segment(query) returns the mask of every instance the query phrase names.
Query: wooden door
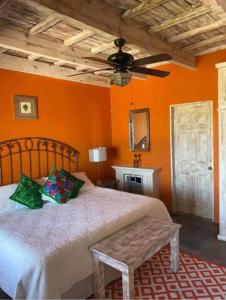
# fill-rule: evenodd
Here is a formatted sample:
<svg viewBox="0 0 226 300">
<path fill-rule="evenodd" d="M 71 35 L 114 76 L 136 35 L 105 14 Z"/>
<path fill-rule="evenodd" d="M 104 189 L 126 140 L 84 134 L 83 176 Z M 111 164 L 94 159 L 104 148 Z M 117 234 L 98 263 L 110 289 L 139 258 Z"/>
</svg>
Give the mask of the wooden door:
<svg viewBox="0 0 226 300">
<path fill-rule="evenodd" d="M 203 102 L 193 103 L 171 106 L 171 144 L 172 166 L 173 208 L 175 212 L 177 212 L 199 216 L 212 219 L 213 215 L 213 148 L 212 125 L 212 101 L 207 101 Z"/>
</svg>

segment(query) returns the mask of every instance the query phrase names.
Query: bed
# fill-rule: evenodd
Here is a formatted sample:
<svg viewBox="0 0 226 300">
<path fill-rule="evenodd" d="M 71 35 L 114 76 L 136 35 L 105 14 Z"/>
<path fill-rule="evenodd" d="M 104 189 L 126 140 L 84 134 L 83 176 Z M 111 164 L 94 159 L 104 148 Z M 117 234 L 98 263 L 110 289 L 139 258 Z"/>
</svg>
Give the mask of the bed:
<svg viewBox="0 0 226 300">
<path fill-rule="evenodd" d="M 78 171 L 78 160 L 79 154 L 76 149 L 58 141 L 52 139 L 36 138 L 23 138 L 5 141 L 0 143 L 0 182 L 3 186 L 4 193 L 0 192 L 0 288 L 12 298 L 40 299 L 63 298 L 84 298 L 93 293 L 92 280 L 92 261 L 88 246 L 146 215 L 154 216 L 162 220 L 170 220 L 170 217 L 164 205 L 160 200 L 149 197 L 96 187 L 91 183 L 84 173 Z M 7 191 L 13 188 L 12 184 L 18 181 L 20 174 L 25 173 L 32 178 L 41 178 L 48 175 L 52 165 L 65 169 L 86 181 L 77 198 L 71 199 L 68 203 L 61 205 L 49 202 L 44 205 L 42 209 L 33 210 L 20 206 L 16 206 L 11 209 L 9 204 L 7 209 L 3 210 L 4 204 L 9 201 Z M 118 274 L 109 269 L 105 273 L 108 281 L 115 279 Z"/>
</svg>

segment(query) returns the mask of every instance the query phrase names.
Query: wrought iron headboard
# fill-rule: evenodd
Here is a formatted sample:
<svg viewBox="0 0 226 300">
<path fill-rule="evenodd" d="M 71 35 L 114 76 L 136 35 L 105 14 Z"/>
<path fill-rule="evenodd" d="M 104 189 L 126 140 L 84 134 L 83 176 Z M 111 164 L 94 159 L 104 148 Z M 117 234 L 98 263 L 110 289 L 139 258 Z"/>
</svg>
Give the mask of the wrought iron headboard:
<svg viewBox="0 0 226 300">
<path fill-rule="evenodd" d="M 39 178 L 43 176 L 47 176 L 54 165 L 57 168 L 63 168 L 70 172 L 76 172 L 78 168 L 78 158 L 79 152 L 69 145 L 53 139 L 42 137 L 23 137 L 25 138 L 12 139 L 0 142 L 0 185 L 8 184 L 17 182 L 22 174 L 25 174 L 32 178 Z"/>
</svg>

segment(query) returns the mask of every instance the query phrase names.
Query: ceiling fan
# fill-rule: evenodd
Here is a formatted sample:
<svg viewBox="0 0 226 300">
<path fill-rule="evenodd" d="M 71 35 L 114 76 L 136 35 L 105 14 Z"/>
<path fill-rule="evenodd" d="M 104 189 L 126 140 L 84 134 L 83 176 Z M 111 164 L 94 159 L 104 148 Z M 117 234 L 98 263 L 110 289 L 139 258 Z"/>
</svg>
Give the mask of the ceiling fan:
<svg viewBox="0 0 226 300">
<path fill-rule="evenodd" d="M 118 52 L 110 55 L 106 60 L 95 57 L 82 57 L 85 59 L 95 61 L 101 63 L 112 66 L 110 67 L 98 70 L 83 72 L 75 74 L 69 75 L 66 77 L 77 76 L 90 73 L 90 74 L 94 74 L 101 71 L 108 71 L 110 70 L 114 72 L 111 76 L 111 83 L 119 86 L 123 86 L 128 84 L 132 76 L 132 73 L 137 73 L 159 77 L 166 77 L 171 73 L 164 71 L 143 67 L 140 66 L 154 63 L 171 60 L 173 58 L 169 55 L 164 53 L 146 57 L 138 59 L 134 59 L 133 55 L 129 53 L 123 52 L 122 49 L 126 42 L 125 39 L 119 38 L 114 41 L 115 46 L 119 48 Z"/>
</svg>

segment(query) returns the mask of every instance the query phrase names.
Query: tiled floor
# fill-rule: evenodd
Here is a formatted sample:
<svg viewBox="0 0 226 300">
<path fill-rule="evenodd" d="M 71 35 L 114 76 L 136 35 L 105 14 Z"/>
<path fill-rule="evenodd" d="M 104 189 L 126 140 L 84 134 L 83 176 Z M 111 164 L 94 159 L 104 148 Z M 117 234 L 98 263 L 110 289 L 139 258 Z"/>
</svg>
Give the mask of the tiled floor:
<svg viewBox="0 0 226 300">
<path fill-rule="evenodd" d="M 182 228 L 180 232 L 180 249 L 188 252 L 189 253 L 217 263 L 226 266 L 226 242 L 224 242 L 217 240 L 218 229 L 218 225 L 215 224 L 209 221 L 204 220 L 199 218 L 193 217 L 174 215 L 173 218 L 174 222 L 182 224 Z M 0 299 L 5 299 L 5 298 L 9 299 L 5 294 L 1 293 L 0 289 Z"/>
</svg>

